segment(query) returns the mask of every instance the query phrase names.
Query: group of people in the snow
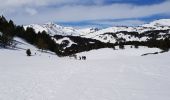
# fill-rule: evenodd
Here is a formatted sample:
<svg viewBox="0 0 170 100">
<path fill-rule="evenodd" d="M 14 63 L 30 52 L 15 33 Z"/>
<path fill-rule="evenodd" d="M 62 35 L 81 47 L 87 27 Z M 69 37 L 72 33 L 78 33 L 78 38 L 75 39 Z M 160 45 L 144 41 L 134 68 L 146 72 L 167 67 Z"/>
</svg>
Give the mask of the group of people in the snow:
<svg viewBox="0 0 170 100">
<path fill-rule="evenodd" d="M 73 58 L 77 60 L 86 60 L 86 56 L 78 56 L 74 54 L 75 55 L 68 56 L 71 58 Z M 31 56 L 31 51 L 32 50 L 28 49 L 26 51 L 27 56 Z M 36 54 L 36 53 L 35 52 L 35 54 Z"/>
<path fill-rule="evenodd" d="M 74 54 L 75 55 L 68 56 L 71 58 L 73 58 L 77 60 L 86 60 L 86 56 L 78 56 Z"/>
</svg>

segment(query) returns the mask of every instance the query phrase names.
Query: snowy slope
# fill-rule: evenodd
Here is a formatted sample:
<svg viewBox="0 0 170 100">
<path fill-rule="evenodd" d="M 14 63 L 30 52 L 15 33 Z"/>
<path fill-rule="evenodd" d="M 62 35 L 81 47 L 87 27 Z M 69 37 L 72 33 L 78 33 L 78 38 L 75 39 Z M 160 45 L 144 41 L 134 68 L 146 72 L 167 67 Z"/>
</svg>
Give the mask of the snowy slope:
<svg viewBox="0 0 170 100">
<path fill-rule="evenodd" d="M 91 38 L 102 41 L 103 42 L 107 42 L 114 43 L 117 41 L 111 36 L 113 35 L 104 34 L 106 33 L 110 33 L 110 32 L 114 33 L 122 31 L 126 31 L 131 32 L 135 31 L 138 29 L 131 27 L 108 27 L 110 28 L 103 29 L 93 33 L 89 34 L 83 37 L 90 38 Z"/>
<path fill-rule="evenodd" d="M 71 38 L 65 37 L 61 39 L 56 40 L 58 39 L 53 38 L 53 39 L 56 43 L 60 45 L 65 44 L 65 47 L 62 48 L 65 49 L 70 47 L 74 44 L 78 44 L 74 42 L 70 39 Z"/>
<path fill-rule="evenodd" d="M 79 29 L 78 31 L 80 32 L 80 36 L 85 36 L 91 33 L 93 33 L 99 31 L 99 29 L 94 27 L 92 28 L 87 28 Z"/>
<path fill-rule="evenodd" d="M 144 53 L 160 51 L 161 50 L 153 48 L 149 49 L 144 47 L 140 47 L 139 49 L 132 49 L 128 47 L 124 50 L 119 50 L 105 49 L 95 50 L 78 54 L 78 55 L 83 56 L 87 56 L 87 60 L 85 61 L 76 60 L 68 58 L 60 58 L 54 55 L 43 53 L 36 51 L 36 48 L 30 45 L 19 39 L 18 41 L 22 42 L 19 46 L 22 48 L 31 48 L 32 52 L 37 52 L 37 55 L 29 57 L 27 57 L 24 50 L 14 50 L 0 49 L 0 99 L 3 100 L 169 100 L 170 98 L 170 72 L 170 61 L 169 63 L 170 56 L 170 52 L 165 53 L 156 55 L 140 56 Z"/>
</svg>

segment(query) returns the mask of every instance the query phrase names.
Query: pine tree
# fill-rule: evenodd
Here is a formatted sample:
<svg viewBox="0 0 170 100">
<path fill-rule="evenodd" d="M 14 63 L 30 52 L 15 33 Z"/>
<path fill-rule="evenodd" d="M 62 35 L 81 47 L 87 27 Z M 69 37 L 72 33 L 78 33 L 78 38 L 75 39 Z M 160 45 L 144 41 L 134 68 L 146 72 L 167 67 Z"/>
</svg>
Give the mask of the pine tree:
<svg viewBox="0 0 170 100">
<path fill-rule="evenodd" d="M 43 51 L 43 50 L 47 50 L 48 49 L 48 45 L 46 43 L 43 39 L 44 38 L 38 38 L 37 45 L 37 47 Z"/>
</svg>

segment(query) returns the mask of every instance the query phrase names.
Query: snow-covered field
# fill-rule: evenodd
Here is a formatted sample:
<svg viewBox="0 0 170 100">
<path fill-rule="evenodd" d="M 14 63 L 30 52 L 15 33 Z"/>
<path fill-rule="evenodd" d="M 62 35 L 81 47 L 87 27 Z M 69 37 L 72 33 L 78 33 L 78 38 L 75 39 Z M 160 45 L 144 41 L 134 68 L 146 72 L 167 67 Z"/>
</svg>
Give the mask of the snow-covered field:
<svg viewBox="0 0 170 100">
<path fill-rule="evenodd" d="M 119 50 L 105 49 L 95 50 L 78 54 L 78 55 L 83 56 L 87 56 L 87 61 L 83 61 L 67 58 L 69 57 L 61 58 L 50 54 L 38 52 L 33 46 L 21 44 L 20 47 L 27 49 L 27 48 L 31 48 L 32 53 L 37 53 L 35 56 L 29 57 L 26 56 L 25 50 L 14 50 L 0 49 L 0 100 L 170 100 L 170 60 L 170 52 L 165 53 L 156 55 L 141 56 L 142 54 L 147 53 L 153 52 L 160 51 L 159 49 L 142 47 L 138 49 L 131 48 L 127 47 L 127 49 L 123 50 Z"/>
</svg>

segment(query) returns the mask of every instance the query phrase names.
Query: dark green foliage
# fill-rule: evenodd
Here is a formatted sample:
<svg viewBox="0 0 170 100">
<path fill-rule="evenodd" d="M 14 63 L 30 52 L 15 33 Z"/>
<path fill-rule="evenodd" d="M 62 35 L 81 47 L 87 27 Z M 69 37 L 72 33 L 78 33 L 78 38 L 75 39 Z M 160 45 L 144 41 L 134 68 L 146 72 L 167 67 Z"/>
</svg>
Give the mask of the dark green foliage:
<svg viewBox="0 0 170 100">
<path fill-rule="evenodd" d="M 5 34 L 7 34 L 11 36 L 14 36 L 15 35 L 14 30 L 15 32 L 15 26 L 13 22 L 12 21 L 11 19 L 9 22 L 2 16 L 0 16 L 0 31 Z"/>
<path fill-rule="evenodd" d="M 15 34 L 14 30 L 15 32 L 15 27 L 14 23 L 10 20 L 9 22 L 6 20 L 4 16 L 0 16 L 0 32 L 3 33 L 0 37 L 0 42 L 3 47 L 10 46 L 12 43 L 13 38 Z"/>
<path fill-rule="evenodd" d="M 2 34 L 4 35 L 0 36 L 0 41 L 1 45 L 5 48 L 8 46 L 12 45 L 12 37 L 11 36 L 7 34 Z"/>
</svg>

